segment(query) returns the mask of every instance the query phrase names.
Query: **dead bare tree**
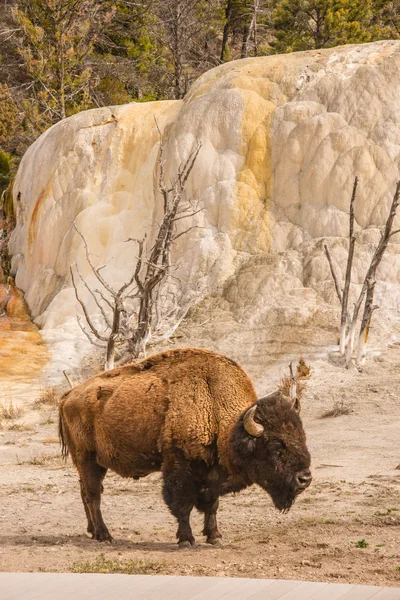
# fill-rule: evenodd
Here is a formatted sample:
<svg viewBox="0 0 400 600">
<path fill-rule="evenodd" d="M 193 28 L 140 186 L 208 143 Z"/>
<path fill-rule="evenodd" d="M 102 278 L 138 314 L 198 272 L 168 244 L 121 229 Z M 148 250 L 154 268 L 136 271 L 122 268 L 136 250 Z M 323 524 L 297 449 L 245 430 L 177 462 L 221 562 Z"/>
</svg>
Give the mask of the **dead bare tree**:
<svg viewBox="0 0 400 600">
<path fill-rule="evenodd" d="M 89 332 L 81 322 L 81 316 L 77 316 L 79 326 L 91 343 L 106 349 L 105 370 L 113 369 L 114 365 L 116 348 L 121 345 L 128 345 L 129 358 L 135 359 L 143 352 L 156 331 L 158 340 L 167 338 L 175 329 L 188 310 L 179 308 L 175 302 L 166 315 L 161 306 L 167 292 L 162 293 L 162 288 L 168 281 L 171 270 L 171 248 L 176 240 L 195 227 L 191 226 L 181 232 L 177 233 L 177 222 L 194 216 L 202 210 L 195 199 L 189 198 L 186 192 L 187 180 L 193 168 L 201 147 L 200 143 L 196 144 L 185 161 L 180 166 L 176 175 L 168 185 L 166 181 L 163 154 L 164 150 L 160 133 L 160 149 L 158 161 L 158 187 L 155 193 L 161 195 L 163 210 L 161 222 L 155 226 L 154 241 L 150 249 L 145 253 L 147 234 L 140 240 L 129 238 L 126 242 L 135 242 L 139 246 L 135 269 L 130 279 L 116 291 L 107 281 L 100 271 L 106 266 L 95 267 L 90 254 L 87 241 L 74 222 L 74 227 L 84 243 L 87 260 L 93 274 L 102 288 L 93 290 L 84 279 L 77 264 L 75 268 L 81 282 L 88 292 L 100 312 L 97 318 L 101 320 L 101 326 L 96 325 L 79 293 L 74 271 L 71 266 L 71 277 L 77 300 L 81 307 Z M 176 320 L 174 325 L 162 333 L 162 321 L 166 316 Z"/>
<path fill-rule="evenodd" d="M 324 244 L 324 249 L 328 260 L 332 276 L 334 280 L 336 292 L 341 306 L 340 340 L 339 345 L 341 357 L 345 355 L 346 346 L 347 340 L 348 328 L 350 324 L 351 318 L 348 308 L 348 300 L 350 287 L 352 266 L 356 239 L 354 232 L 354 206 L 358 182 L 358 177 L 355 177 L 350 204 L 349 219 L 349 248 L 347 261 L 344 287 L 341 289 L 337 275 L 335 271 L 328 247 Z"/>
<path fill-rule="evenodd" d="M 150 330 L 153 322 L 154 306 L 157 295 L 156 291 L 161 281 L 167 277 L 171 268 L 171 246 L 180 237 L 190 231 L 193 227 L 176 234 L 176 222 L 193 216 L 202 210 L 191 199 L 187 199 L 185 188 L 189 175 L 192 170 L 202 144 L 197 144 L 192 150 L 183 165 L 179 167 L 177 175 L 168 187 L 165 181 L 163 154 L 163 147 L 161 143 L 158 164 L 159 170 L 158 193 L 162 195 L 163 205 L 163 218 L 157 232 L 154 243 L 150 251 L 149 258 L 142 269 L 142 260 L 138 261 L 135 278 L 139 296 L 139 307 L 137 325 L 129 340 L 130 354 L 135 358 L 139 355 L 150 335 Z"/>
<path fill-rule="evenodd" d="M 366 352 L 366 348 L 371 320 L 373 312 L 378 308 L 373 302 L 374 291 L 376 283 L 376 271 L 380 264 L 389 243 L 390 238 L 400 231 L 399 229 L 392 231 L 393 224 L 397 211 L 400 199 L 400 181 L 398 181 L 396 187 L 388 217 L 378 245 L 375 250 L 361 290 L 359 298 L 354 308 L 352 321 L 350 331 L 350 340 L 351 350 L 354 343 L 357 316 L 364 296 L 366 294 L 364 309 L 359 336 L 357 359 L 357 364 L 361 367 L 365 364 Z"/>
<path fill-rule="evenodd" d="M 124 311 L 124 302 L 131 292 L 130 288 L 135 278 L 136 270 L 128 282 L 123 284 L 118 290 L 114 290 L 101 275 L 100 271 L 103 267 L 96 268 L 93 264 L 86 239 L 79 230 L 75 223 L 72 224 L 83 241 L 86 254 L 86 258 L 93 273 L 100 284 L 108 293 L 111 298 L 111 301 L 99 288 L 93 291 L 87 283 L 81 274 L 77 263 L 75 266 L 78 276 L 99 309 L 103 319 L 103 331 L 100 331 L 89 314 L 85 304 L 79 295 L 72 266 L 70 268 L 71 277 L 75 293 L 76 298 L 82 309 L 87 324 L 91 333 L 98 342 L 93 339 L 89 333 L 81 323 L 81 317 L 77 314 L 77 320 L 80 327 L 83 332 L 92 344 L 102 347 L 106 347 L 105 371 L 114 368 L 115 347 L 120 337 L 121 315 Z M 140 262 L 143 249 L 143 242 L 139 242 L 139 252 L 138 263 Z M 111 309 L 111 315 L 107 308 Z"/>
<path fill-rule="evenodd" d="M 380 264 L 391 237 L 400 231 L 400 230 L 391 231 L 393 224 L 400 198 L 400 181 L 397 183 L 389 214 L 379 242 L 374 252 L 359 295 L 354 305 L 353 314 L 348 309 L 348 302 L 351 279 L 351 275 L 356 239 L 354 232 L 354 205 L 358 181 L 357 176 L 354 182 L 349 215 L 349 247 L 344 287 L 342 292 L 328 247 L 324 245 L 325 252 L 334 282 L 337 295 L 341 304 L 340 347 L 340 354 L 345 357 L 346 368 L 349 368 L 352 359 L 358 316 L 365 297 L 365 301 L 359 336 L 356 364 L 360 369 L 365 364 L 366 354 L 366 349 L 372 314 L 379 307 L 373 304 L 373 300 L 376 281 L 376 271 Z"/>
</svg>

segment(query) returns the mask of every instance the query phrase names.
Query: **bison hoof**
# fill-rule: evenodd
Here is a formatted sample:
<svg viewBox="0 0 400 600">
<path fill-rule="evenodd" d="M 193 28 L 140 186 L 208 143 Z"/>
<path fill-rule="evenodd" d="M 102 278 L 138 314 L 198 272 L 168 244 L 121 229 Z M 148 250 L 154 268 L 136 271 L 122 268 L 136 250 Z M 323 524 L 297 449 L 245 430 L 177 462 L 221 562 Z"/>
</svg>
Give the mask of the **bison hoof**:
<svg viewBox="0 0 400 600">
<path fill-rule="evenodd" d="M 116 543 L 115 541 L 109 533 L 108 532 L 106 533 L 100 533 L 94 536 L 94 540 L 95 539 L 100 542 L 108 542 L 112 545 L 116 545 Z"/>
<path fill-rule="evenodd" d="M 206 543 L 217 546 L 222 546 L 223 544 L 223 542 L 221 538 L 207 538 Z"/>
<path fill-rule="evenodd" d="M 196 544 L 194 540 L 192 541 L 184 540 L 186 541 L 182 541 L 178 542 L 179 548 L 180 549 L 184 549 L 191 548 L 196 546 Z"/>
</svg>

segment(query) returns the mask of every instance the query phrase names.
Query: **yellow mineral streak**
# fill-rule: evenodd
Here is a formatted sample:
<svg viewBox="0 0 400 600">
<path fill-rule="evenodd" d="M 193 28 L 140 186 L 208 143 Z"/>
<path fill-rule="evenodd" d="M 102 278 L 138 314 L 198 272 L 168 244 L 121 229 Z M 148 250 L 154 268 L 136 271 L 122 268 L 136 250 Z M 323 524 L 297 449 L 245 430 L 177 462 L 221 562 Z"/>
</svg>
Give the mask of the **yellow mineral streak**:
<svg viewBox="0 0 400 600">
<path fill-rule="evenodd" d="M 166 124 L 172 120 L 181 106 L 181 102 L 173 101 L 166 101 L 162 102 L 152 102 L 135 105 L 135 112 L 130 111 L 128 119 L 120 118 L 118 126 L 125 128 L 124 142 L 121 147 L 120 170 L 113 186 L 113 204 L 119 209 L 129 210 L 136 207 L 131 190 L 137 190 L 142 189 L 143 169 L 154 170 L 154 160 L 149 160 L 153 148 L 158 144 L 160 137 L 157 125 L 162 132 Z M 143 195 L 143 202 L 152 204 L 154 200 L 153 188 L 148 188 Z M 129 190 L 131 198 L 128 203 L 120 201 Z M 145 162 L 149 163 L 147 167 Z"/>
<path fill-rule="evenodd" d="M 272 117 L 277 105 L 282 103 L 287 99 L 273 79 L 280 79 L 277 74 L 279 63 L 271 65 L 270 72 L 265 73 L 258 62 L 248 61 L 248 67 L 242 70 L 233 80 L 234 87 L 240 89 L 244 102 L 244 108 L 242 118 L 242 154 L 245 158 L 245 162 L 237 177 L 235 193 L 235 206 L 233 214 L 233 226 L 241 232 L 238 236 L 236 250 L 255 252 L 260 251 L 268 252 L 270 248 L 269 205 L 273 187 L 271 162 L 270 125 Z M 250 240 L 248 235 L 249 229 L 255 233 Z"/>
</svg>

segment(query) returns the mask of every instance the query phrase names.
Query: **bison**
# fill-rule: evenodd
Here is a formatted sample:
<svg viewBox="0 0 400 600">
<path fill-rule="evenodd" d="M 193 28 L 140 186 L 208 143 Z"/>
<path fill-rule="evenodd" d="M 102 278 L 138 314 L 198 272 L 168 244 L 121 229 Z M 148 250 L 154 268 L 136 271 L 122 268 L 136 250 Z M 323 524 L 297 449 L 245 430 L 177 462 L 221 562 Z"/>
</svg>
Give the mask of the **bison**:
<svg viewBox="0 0 400 600">
<path fill-rule="evenodd" d="M 190 515 L 194 506 L 204 514 L 204 534 L 208 543 L 217 544 L 221 538 L 216 518 L 220 495 L 236 492 L 256 483 L 269 493 L 276 508 L 284 512 L 289 510 L 297 496 L 309 486 L 311 481 L 310 456 L 306 446 L 306 438 L 296 405 L 277 392 L 258 400 L 252 382 L 241 366 L 229 358 L 210 351 L 190 348 L 163 352 L 134 364 L 129 364 L 95 376 L 64 394 L 60 404 L 60 436 L 63 456 L 70 454 L 79 474 L 82 499 L 88 523 L 87 531 L 97 540 L 114 542 L 103 520 L 100 507 L 103 480 L 109 468 L 123 477 L 140 478 L 157 471 L 162 471 L 164 500 L 178 521 L 177 539 L 181 547 L 195 544 L 190 524 Z"/>
</svg>

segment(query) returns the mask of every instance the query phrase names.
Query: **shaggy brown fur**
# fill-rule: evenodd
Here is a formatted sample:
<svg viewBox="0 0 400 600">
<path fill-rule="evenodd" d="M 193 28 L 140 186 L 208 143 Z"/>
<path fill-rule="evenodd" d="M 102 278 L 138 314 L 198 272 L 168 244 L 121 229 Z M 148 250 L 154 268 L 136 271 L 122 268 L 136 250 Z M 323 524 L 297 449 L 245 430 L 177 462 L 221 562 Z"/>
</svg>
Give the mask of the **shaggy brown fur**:
<svg viewBox="0 0 400 600">
<path fill-rule="evenodd" d="M 178 537 L 180 542 L 194 543 L 189 522 L 190 513 L 194 505 L 205 513 L 205 534 L 211 544 L 220 537 L 216 523 L 216 513 L 219 495 L 258 482 L 274 497 L 264 484 L 265 474 L 248 473 L 245 466 L 256 446 L 261 450 L 262 440 L 253 438 L 243 428 L 242 416 L 257 399 L 252 383 L 242 368 L 234 361 L 210 351 L 195 349 L 184 349 L 161 353 L 138 363 L 121 367 L 94 377 L 65 394 L 60 405 L 60 435 L 64 456 L 67 448 L 80 476 L 82 498 L 88 521 L 88 530 L 97 540 L 112 540 L 102 519 L 100 508 L 102 481 L 109 468 L 124 477 L 140 478 L 154 471 L 163 470 L 164 486 L 164 499 L 179 522 Z M 305 438 L 299 417 L 286 401 L 272 402 L 270 398 L 263 406 L 272 427 L 278 431 L 282 424 L 278 412 L 283 411 L 286 421 L 284 425 L 287 449 L 292 442 L 296 457 L 292 465 L 296 473 L 309 468 L 309 457 L 305 444 Z M 278 507 L 284 510 L 292 503 L 296 494 L 293 486 Z M 239 451 L 235 446 L 235 435 L 238 443 Z"/>
</svg>

